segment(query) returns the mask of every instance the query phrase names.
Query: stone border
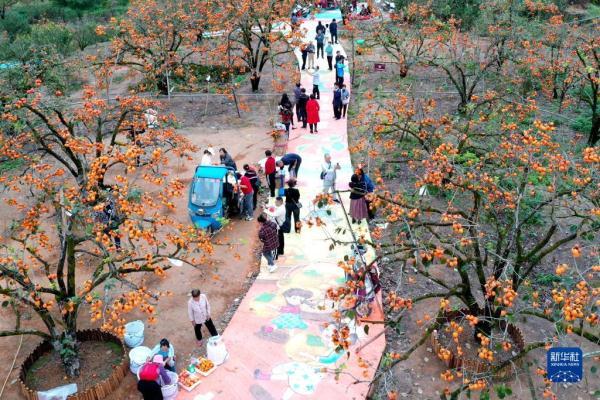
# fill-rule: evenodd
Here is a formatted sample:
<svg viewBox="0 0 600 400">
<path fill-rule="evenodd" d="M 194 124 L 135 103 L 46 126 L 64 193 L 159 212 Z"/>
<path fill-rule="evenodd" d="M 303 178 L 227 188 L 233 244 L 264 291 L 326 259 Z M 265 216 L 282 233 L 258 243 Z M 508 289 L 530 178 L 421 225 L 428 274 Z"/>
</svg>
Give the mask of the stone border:
<svg viewBox="0 0 600 400">
<path fill-rule="evenodd" d="M 107 378 L 82 392 L 77 393 L 68 397 L 69 400 L 100 400 L 105 398 L 119 387 L 121 382 L 128 372 L 129 361 L 126 349 L 122 340 L 113 334 L 96 329 L 77 331 L 77 339 L 80 341 L 88 341 L 111 342 L 118 344 L 122 348 L 123 354 L 122 360 L 119 365 L 115 366 L 111 375 Z M 49 341 L 45 340 L 36 347 L 25 359 L 21 365 L 19 376 L 19 382 L 22 394 L 28 400 L 38 400 L 37 391 L 29 388 L 26 384 L 25 380 L 27 373 L 33 364 L 43 355 L 54 349 Z"/>
</svg>

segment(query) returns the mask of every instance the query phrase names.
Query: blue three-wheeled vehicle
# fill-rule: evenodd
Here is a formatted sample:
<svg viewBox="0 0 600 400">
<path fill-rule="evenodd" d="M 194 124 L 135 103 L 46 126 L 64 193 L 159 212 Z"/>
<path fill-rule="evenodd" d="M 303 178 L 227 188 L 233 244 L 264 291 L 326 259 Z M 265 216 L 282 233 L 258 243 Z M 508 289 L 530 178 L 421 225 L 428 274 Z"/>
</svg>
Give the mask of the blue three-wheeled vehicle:
<svg viewBox="0 0 600 400">
<path fill-rule="evenodd" d="M 197 228 L 206 230 L 210 233 L 216 232 L 222 227 L 225 219 L 239 214 L 241 209 L 241 199 L 238 188 L 238 181 L 234 170 L 225 166 L 206 166 L 202 165 L 197 167 L 191 184 L 188 205 L 188 209 L 192 222 Z"/>
</svg>

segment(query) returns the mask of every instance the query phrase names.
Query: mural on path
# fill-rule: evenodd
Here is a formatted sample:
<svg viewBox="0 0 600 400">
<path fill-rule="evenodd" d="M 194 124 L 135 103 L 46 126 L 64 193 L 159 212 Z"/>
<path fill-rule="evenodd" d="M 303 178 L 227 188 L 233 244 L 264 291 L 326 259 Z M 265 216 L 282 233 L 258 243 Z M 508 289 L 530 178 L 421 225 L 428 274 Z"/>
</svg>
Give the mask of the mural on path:
<svg viewBox="0 0 600 400">
<path fill-rule="evenodd" d="M 345 351 L 337 351 L 331 339 L 336 326 L 332 323 L 331 312 L 339 306 L 326 298 L 327 289 L 344 284 L 345 278 L 343 270 L 337 266 L 338 261 L 350 253 L 350 247 L 339 245 L 331 248 L 330 236 L 347 242 L 351 239 L 341 205 L 336 204 L 323 209 L 315 209 L 311 201 L 321 190 L 320 172 L 324 154 L 330 153 L 334 162 L 341 164 L 337 182 L 338 189 L 345 189 L 353 170 L 348 150 L 346 119 L 334 120 L 332 106 L 334 72 L 327 70 L 325 59 L 317 59 L 321 69 L 321 103 L 319 133 L 312 135 L 306 130 L 299 128 L 292 131 L 287 151 L 299 154 L 303 159 L 299 174 L 298 183 L 302 201 L 301 219 L 320 217 L 325 223 L 324 227 L 303 228 L 301 234 L 285 234 L 285 256 L 279 257 L 277 271 L 269 274 L 263 258 L 260 273 L 239 306 L 223 335 L 229 354 L 229 359 L 207 378 L 192 393 L 180 392 L 177 399 L 247 399 L 256 400 L 325 399 L 329 400 L 366 398 L 368 383 L 353 384 L 354 378 L 341 373 L 338 380 L 330 370 L 341 367 L 354 376 L 364 376 L 353 355 L 349 362 Z M 350 328 L 351 353 L 360 348 L 360 357 L 370 366 L 364 379 L 370 379 L 374 374 L 385 345 L 384 335 L 372 340 L 383 329 L 381 325 L 372 325 L 367 336 L 363 326 L 351 323 Z M 338 11 L 319 14 L 323 24 L 331 22 L 331 18 L 341 19 Z M 312 89 L 312 78 L 309 72 L 302 72 L 302 85 Z M 314 32 L 318 21 L 313 19 L 302 22 L 308 32 Z M 352 227 L 358 235 L 369 235 L 367 224 Z M 349 209 L 348 195 L 341 197 L 345 208 Z M 344 51 L 341 45 L 334 45 L 334 51 Z M 367 260 L 372 259 L 372 252 L 367 252 Z M 335 230 L 344 227 L 347 232 Z M 370 341 L 369 346 L 361 347 Z"/>
</svg>

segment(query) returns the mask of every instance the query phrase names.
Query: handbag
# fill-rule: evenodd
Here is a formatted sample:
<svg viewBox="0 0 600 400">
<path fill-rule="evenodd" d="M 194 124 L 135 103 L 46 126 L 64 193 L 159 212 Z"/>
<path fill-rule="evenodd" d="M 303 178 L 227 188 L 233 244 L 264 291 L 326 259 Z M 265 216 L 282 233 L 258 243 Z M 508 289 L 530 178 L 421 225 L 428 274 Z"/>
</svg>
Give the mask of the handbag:
<svg viewBox="0 0 600 400">
<path fill-rule="evenodd" d="M 324 180 L 325 176 L 326 176 L 326 172 L 324 171 L 323 170 L 320 174 L 320 179 L 323 180 Z"/>
<path fill-rule="evenodd" d="M 302 207 L 302 203 L 298 201 L 294 201 L 294 203 L 298 209 L 301 209 Z"/>
</svg>

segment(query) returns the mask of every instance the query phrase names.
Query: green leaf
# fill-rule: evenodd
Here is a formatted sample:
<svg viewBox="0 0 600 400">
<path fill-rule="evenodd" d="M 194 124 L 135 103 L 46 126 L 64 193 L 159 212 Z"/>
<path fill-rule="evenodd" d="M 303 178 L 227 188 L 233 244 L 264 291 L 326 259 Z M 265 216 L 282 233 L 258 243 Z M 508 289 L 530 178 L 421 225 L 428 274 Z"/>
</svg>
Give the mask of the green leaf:
<svg viewBox="0 0 600 400">
<path fill-rule="evenodd" d="M 367 336 L 369 333 L 370 326 L 367 323 L 364 327 L 364 331 Z"/>
<path fill-rule="evenodd" d="M 7 307 L 9 305 L 9 301 L 6 300 L 2 302 L 2 307 Z"/>
<path fill-rule="evenodd" d="M 590 368 L 591 372 L 595 374 L 597 371 L 597 367 L 595 366 L 593 366 Z"/>
<path fill-rule="evenodd" d="M 487 391 L 483 391 L 480 395 L 480 400 L 490 400 L 490 398 L 489 391 L 485 390 Z"/>
</svg>

